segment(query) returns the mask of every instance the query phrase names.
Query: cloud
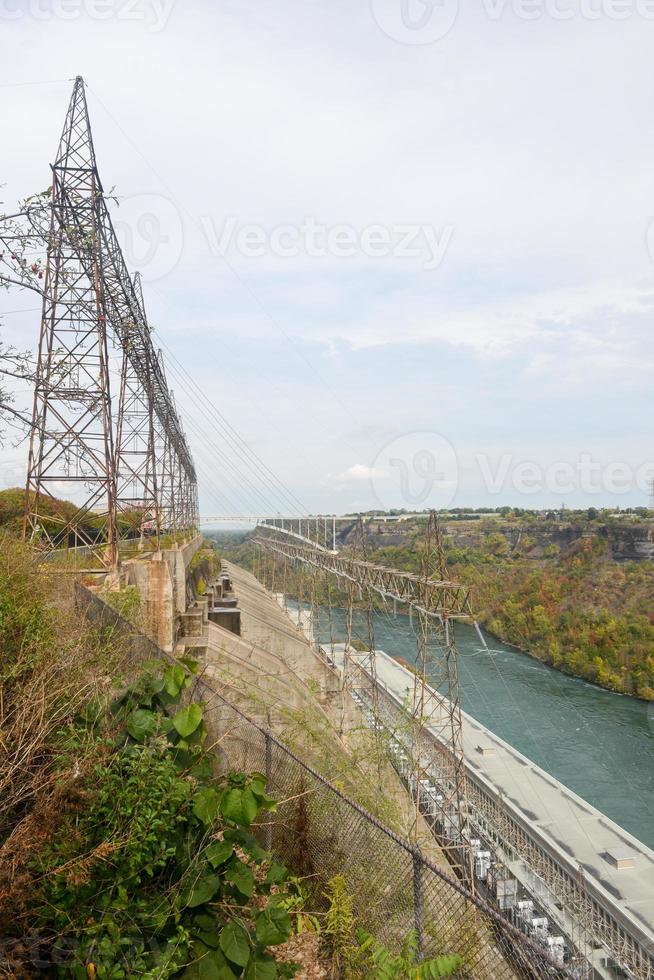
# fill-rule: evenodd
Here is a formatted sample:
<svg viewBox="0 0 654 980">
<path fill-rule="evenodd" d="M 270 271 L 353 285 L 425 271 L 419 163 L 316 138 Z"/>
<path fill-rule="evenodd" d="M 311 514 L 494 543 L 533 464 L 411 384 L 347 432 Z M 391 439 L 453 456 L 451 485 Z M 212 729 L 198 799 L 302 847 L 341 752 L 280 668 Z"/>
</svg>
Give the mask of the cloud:
<svg viewBox="0 0 654 980">
<path fill-rule="evenodd" d="M 545 461 L 551 440 L 618 453 L 628 432 L 638 456 L 648 451 L 654 268 L 647 246 L 654 199 L 645 160 L 652 158 L 652 135 L 641 121 L 649 115 L 652 26 L 639 20 L 558 23 L 505 17 L 491 22 L 479 4 L 463 5 L 458 23 L 446 39 L 424 49 L 397 43 L 383 33 L 367 5 L 197 1 L 175 5 L 160 32 L 125 12 L 124 18 L 76 18 L 23 16 L 3 24 L 0 51 L 4 84 L 0 124 L 11 148 L 1 163 L 2 201 L 13 202 L 46 186 L 72 83 L 35 84 L 34 80 L 62 78 L 61 50 L 75 51 L 75 70 L 85 75 L 101 177 L 124 201 L 118 214 L 127 217 L 133 196 L 163 197 L 161 237 L 166 246 L 179 239 L 179 262 L 144 290 L 155 334 L 268 465 L 314 511 L 365 506 L 372 482 L 390 477 L 352 459 L 374 461 L 383 445 L 402 432 L 434 430 L 474 452 L 493 445 Z M 365 257 L 213 258 L 198 219 L 204 213 L 221 229 L 227 214 L 270 231 L 312 216 L 321 224 L 363 227 L 415 224 L 456 229 L 440 268 L 426 272 L 419 260 Z M 198 403 L 187 378 L 174 377 L 169 368 L 181 414 L 195 424 L 189 435 L 194 455 L 210 478 L 202 478 L 203 510 L 220 513 L 217 487 L 240 502 L 247 489 L 214 448 L 234 462 L 234 450 Z M 5 316 L 2 336 L 22 349 L 37 345 L 39 311 Z M 0 295 L 0 311 L 35 305 L 23 297 Z M 1 456 L 8 464 L 27 455 L 25 445 Z M 180 216 L 170 229 L 164 220 L 171 202 Z M 122 71 L 115 73 L 115 48 L 122 53 Z M 551 74 L 553 44 L 557 52 L 557 72 Z"/>
<path fill-rule="evenodd" d="M 354 485 L 373 480 L 383 479 L 387 477 L 388 473 L 382 469 L 373 467 L 360 463 L 350 466 L 349 468 L 333 477 L 328 477 L 327 482 L 336 488 L 348 488 Z"/>
</svg>

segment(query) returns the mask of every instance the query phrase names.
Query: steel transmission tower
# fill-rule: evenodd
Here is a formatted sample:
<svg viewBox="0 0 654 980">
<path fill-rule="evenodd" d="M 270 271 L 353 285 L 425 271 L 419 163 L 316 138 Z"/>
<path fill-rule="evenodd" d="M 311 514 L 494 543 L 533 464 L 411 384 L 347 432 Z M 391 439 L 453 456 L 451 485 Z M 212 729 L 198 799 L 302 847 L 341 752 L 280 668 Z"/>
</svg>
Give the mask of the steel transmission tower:
<svg viewBox="0 0 654 980">
<path fill-rule="evenodd" d="M 24 534 L 30 537 L 41 536 L 53 546 L 65 543 L 94 546 L 96 536 L 80 529 L 85 517 L 94 512 L 98 538 L 106 542 L 107 563 L 114 564 L 116 551 L 116 478 L 109 381 L 108 342 L 96 202 L 97 194 L 101 194 L 83 86 L 77 79 L 52 172 L 51 216 L 27 476 Z M 55 497 L 71 485 L 84 488 L 84 501 L 71 520 L 43 521 L 42 497 Z"/>
<path fill-rule="evenodd" d="M 157 463 L 155 443 L 155 418 L 150 409 L 152 394 L 149 376 L 143 380 L 134 368 L 128 354 L 128 345 L 124 344 L 122 357 L 117 446 L 118 489 L 117 504 L 118 515 L 123 517 L 132 533 L 137 529 L 142 542 L 146 530 L 152 529 L 159 540 L 161 525 L 157 488 Z M 149 335 L 149 328 L 146 320 L 140 275 L 136 273 L 134 280 L 134 288 L 137 300 L 143 313 L 143 324 Z"/>
<path fill-rule="evenodd" d="M 448 582 L 448 574 L 441 526 L 436 511 L 429 515 L 421 558 L 420 580 L 423 593 L 416 611 L 416 667 L 413 692 L 411 774 L 416 800 L 419 805 L 421 780 L 428 778 L 431 772 L 437 771 L 442 792 L 446 834 L 462 863 L 462 875 L 473 884 L 472 861 L 464 752 L 460 684 L 455 628 L 457 617 L 449 617 L 447 610 L 430 608 L 429 591 L 433 582 Z M 439 742 L 447 747 L 447 752 L 436 756 L 431 751 L 426 729 L 437 735 Z"/>
<path fill-rule="evenodd" d="M 368 700 L 375 729 L 381 724 L 401 733 L 408 724 L 408 782 L 419 810 L 425 781 L 436 778 L 443 829 L 441 845 L 472 887 L 473 880 L 458 659 L 454 627 L 458 621 L 474 625 L 468 588 L 448 579 L 440 526 L 434 511 L 429 516 L 419 573 L 403 572 L 368 560 L 363 519 L 358 518 L 349 555 L 329 550 L 305 535 L 307 519 L 287 520 L 282 528 L 273 520 L 260 525 L 252 541 L 278 558 L 334 578 L 347 591 L 344 666 L 344 686 Z M 373 598 L 405 607 L 414 623 L 416 636 L 416 664 L 412 694 L 407 705 L 398 706 L 378 680 L 378 666 L 374 640 Z M 356 599 L 366 609 L 368 640 L 364 653 L 350 651 L 353 633 L 352 619 Z"/>
<path fill-rule="evenodd" d="M 54 165 L 43 304 L 25 498 L 24 536 L 47 552 L 66 547 L 84 547 L 104 567 L 116 565 L 120 538 L 184 531 L 197 527 L 198 512 L 195 466 L 166 379 L 160 354 L 155 351 L 145 313 L 140 278 L 131 279 L 115 233 L 97 168 L 83 81 L 77 77 Z M 109 344 L 120 348 L 121 364 L 117 407 L 112 403 Z M 47 499 L 73 495 L 75 512 L 54 518 Z"/>
</svg>

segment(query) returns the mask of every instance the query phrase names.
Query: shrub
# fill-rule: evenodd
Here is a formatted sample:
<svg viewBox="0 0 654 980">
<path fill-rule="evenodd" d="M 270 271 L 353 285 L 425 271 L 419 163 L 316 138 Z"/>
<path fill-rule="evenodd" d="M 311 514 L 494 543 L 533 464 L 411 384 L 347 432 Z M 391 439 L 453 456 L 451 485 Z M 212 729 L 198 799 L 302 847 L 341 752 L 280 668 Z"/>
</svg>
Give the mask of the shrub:
<svg viewBox="0 0 654 980">
<path fill-rule="evenodd" d="M 59 759 L 59 826 L 34 850 L 20 886 L 25 887 L 28 876 L 31 899 L 17 924 L 42 936 L 61 976 L 111 978 L 130 976 L 166 978 L 182 971 L 185 978 L 272 978 L 293 975 L 292 967 L 274 962 L 268 949 L 291 936 L 291 918 L 284 903 L 289 894 L 286 870 L 261 848 L 251 829 L 261 815 L 276 806 L 266 793 L 264 775 L 233 773 L 214 779 L 210 759 L 203 746 L 206 731 L 201 704 L 178 705 L 197 665 L 187 659 L 141 679 L 104 713 L 96 705 L 61 733 Z M 51 800 L 35 816 L 45 816 Z"/>
<path fill-rule="evenodd" d="M 124 653 L 116 641 L 110 648 L 102 633 L 90 629 L 74 610 L 71 577 L 46 570 L 40 570 L 35 566 L 31 552 L 8 534 L 0 535 L 0 635 L 3 641 L 0 669 L 0 842 L 17 827 L 37 795 L 46 792 L 54 773 L 53 739 L 57 732 L 89 698 L 109 683 L 107 675 L 120 669 Z"/>
</svg>

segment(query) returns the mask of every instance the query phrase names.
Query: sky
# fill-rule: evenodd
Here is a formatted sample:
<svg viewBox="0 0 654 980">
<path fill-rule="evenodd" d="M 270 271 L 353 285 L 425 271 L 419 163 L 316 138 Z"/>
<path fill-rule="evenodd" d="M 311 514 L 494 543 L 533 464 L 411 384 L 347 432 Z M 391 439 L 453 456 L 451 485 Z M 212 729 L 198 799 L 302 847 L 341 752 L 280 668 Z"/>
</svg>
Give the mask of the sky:
<svg viewBox="0 0 654 980">
<path fill-rule="evenodd" d="M 654 128 L 650 122 L 653 79 L 654 2 L 648 0 L 370 0 L 238 0 L 0 0 L 0 211 L 46 186 L 75 75 L 84 76 L 100 172 L 130 268 L 141 270 L 146 304 L 199 470 L 201 509 L 204 517 L 286 510 L 289 490 L 307 512 L 340 513 L 377 507 L 482 506 L 646 506 L 654 467 L 651 432 L 652 322 L 654 307 Z M 0 293 L 0 337 L 30 349 L 38 340 L 39 316 L 30 293 Z M 0 486 L 24 483 L 25 445 L 8 437 L 0 454 Z M 249 449 L 224 436 L 224 417 Z M 279 480 L 243 459 L 251 451 Z"/>
</svg>

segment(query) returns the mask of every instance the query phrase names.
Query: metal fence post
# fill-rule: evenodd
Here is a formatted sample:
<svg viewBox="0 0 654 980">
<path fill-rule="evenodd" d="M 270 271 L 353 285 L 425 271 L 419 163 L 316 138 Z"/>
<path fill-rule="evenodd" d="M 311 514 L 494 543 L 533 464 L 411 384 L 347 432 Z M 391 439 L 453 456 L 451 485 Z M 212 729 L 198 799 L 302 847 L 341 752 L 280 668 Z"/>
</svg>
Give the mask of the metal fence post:
<svg viewBox="0 0 654 980">
<path fill-rule="evenodd" d="M 414 924 L 418 953 L 417 957 L 418 961 L 422 960 L 424 952 L 423 909 L 423 892 L 422 885 L 423 863 L 421 851 L 417 845 L 413 848 L 413 884 L 414 906 Z"/>
<path fill-rule="evenodd" d="M 266 792 L 270 794 L 271 788 L 272 764 L 272 739 L 269 731 L 265 732 L 265 765 L 266 787 Z M 264 833 L 264 848 L 270 852 L 272 845 L 272 814 L 269 813 L 266 821 Z"/>
</svg>

